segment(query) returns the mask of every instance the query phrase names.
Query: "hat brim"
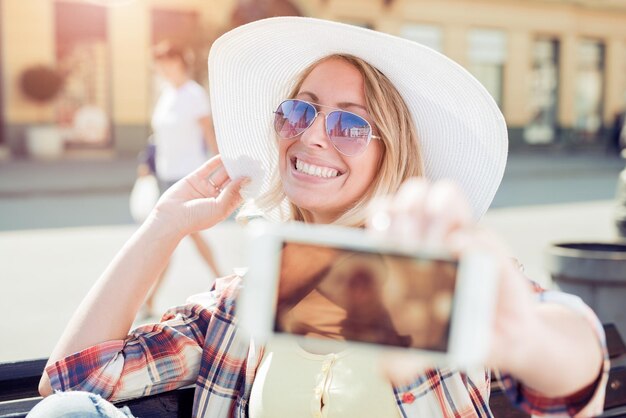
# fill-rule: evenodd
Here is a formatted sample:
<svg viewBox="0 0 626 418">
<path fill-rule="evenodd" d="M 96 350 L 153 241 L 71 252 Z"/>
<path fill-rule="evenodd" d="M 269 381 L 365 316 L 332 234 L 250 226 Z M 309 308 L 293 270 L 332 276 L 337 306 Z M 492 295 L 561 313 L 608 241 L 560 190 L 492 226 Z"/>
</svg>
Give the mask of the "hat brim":
<svg viewBox="0 0 626 418">
<path fill-rule="evenodd" d="M 411 113 L 421 146 L 426 178 L 433 180 L 450 179 L 458 183 L 466 194 L 472 207 L 475 219 L 481 218 L 490 205 L 502 179 L 507 158 L 508 138 L 504 117 L 490 94 L 467 70 L 443 55 L 425 46 L 409 40 L 352 25 L 306 17 L 276 17 L 250 23 L 227 32 L 213 43 L 209 56 L 210 97 L 218 146 L 226 169 L 231 179 L 246 175 L 253 180 L 245 191 L 247 198 L 254 198 L 268 190 L 272 171 L 276 170 L 278 153 L 272 128 L 273 111 L 286 96 L 298 74 L 318 59 L 336 53 L 350 54 L 362 58 L 386 75 L 403 97 Z"/>
</svg>

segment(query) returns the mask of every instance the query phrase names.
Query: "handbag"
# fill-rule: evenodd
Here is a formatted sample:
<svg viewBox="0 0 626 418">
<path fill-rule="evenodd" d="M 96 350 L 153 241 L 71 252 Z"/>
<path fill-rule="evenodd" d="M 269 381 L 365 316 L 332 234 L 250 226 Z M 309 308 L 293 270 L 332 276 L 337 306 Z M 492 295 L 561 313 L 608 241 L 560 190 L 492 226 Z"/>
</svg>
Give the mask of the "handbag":
<svg viewBox="0 0 626 418">
<path fill-rule="evenodd" d="M 151 211 L 155 206 L 160 196 L 160 192 L 157 179 L 152 175 L 146 175 L 137 178 L 133 186 L 130 196 L 130 212 L 132 217 L 137 223 L 141 223 L 145 221 Z"/>
</svg>

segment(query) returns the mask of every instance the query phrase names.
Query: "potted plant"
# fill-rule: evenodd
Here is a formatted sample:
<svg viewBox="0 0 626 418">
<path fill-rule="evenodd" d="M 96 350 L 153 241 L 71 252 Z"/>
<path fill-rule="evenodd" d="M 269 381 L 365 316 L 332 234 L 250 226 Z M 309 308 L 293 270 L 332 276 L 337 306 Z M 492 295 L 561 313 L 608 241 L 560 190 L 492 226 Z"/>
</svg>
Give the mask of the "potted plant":
<svg viewBox="0 0 626 418">
<path fill-rule="evenodd" d="M 42 113 L 44 106 L 53 102 L 63 88 L 64 79 L 60 72 L 53 68 L 45 65 L 36 65 L 27 68 L 22 72 L 19 82 L 20 88 L 24 96 L 36 104 Z M 55 158 L 60 156 L 63 151 L 63 142 L 61 132 L 56 124 L 52 123 L 41 123 L 41 122 L 29 127 L 26 131 L 26 144 L 29 155 L 38 158 Z M 40 116 L 39 121 L 43 120 Z"/>
</svg>

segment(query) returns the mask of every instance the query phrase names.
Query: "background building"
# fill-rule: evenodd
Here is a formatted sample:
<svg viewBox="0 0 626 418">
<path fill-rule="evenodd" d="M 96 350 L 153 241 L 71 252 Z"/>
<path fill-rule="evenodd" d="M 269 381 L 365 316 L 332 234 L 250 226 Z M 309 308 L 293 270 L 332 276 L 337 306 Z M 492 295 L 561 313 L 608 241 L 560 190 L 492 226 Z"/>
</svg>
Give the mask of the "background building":
<svg viewBox="0 0 626 418">
<path fill-rule="evenodd" d="M 151 108 L 159 89 L 151 70 L 151 46 L 160 40 L 171 39 L 194 48 L 197 56 L 195 77 L 206 86 L 206 56 L 212 40 L 229 27 L 269 15 L 297 13 L 365 26 L 418 41 L 447 55 L 469 70 L 485 85 L 501 108 L 508 122 L 512 149 L 530 147 L 580 149 L 608 147 L 611 143 L 615 116 L 626 106 L 626 0 L 291 0 L 18 0 L 0 0 L 0 146 L 14 156 L 27 156 L 27 133 L 31 127 L 53 124 L 59 129 L 64 155 L 104 154 L 109 155 L 132 154 L 141 149 L 150 133 L 149 124 Z M 64 88 L 52 103 L 39 103 L 28 100 L 19 85 L 24 69 L 41 64 L 53 67 L 65 77 Z"/>
</svg>

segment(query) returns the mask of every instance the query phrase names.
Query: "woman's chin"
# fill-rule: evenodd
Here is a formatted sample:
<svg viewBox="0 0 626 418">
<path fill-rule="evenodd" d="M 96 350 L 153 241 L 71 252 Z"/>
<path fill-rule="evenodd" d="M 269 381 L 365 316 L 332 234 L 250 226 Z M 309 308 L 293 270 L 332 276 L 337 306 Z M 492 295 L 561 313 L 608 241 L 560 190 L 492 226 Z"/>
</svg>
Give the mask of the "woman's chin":
<svg viewBox="0 0 626 418">
<path fill-rule="evenodd" d="M 305 197 L 295 196 L 291 196 L 287 195 L 288 200 L 294 205 L 302 210 L 307 212 L 312 215 L 314 219 L 329 219 L 329 210 L 320 204 L 319 200 L 315 201 L 309 196 Z"/>
</svg>

